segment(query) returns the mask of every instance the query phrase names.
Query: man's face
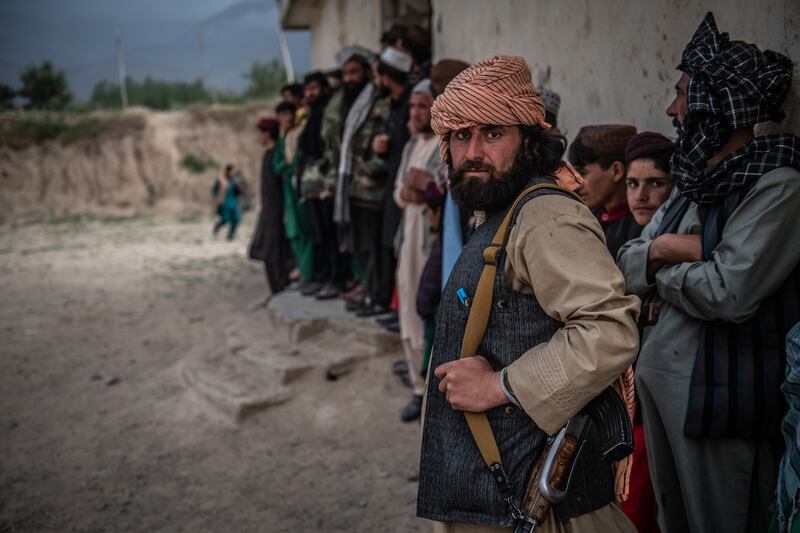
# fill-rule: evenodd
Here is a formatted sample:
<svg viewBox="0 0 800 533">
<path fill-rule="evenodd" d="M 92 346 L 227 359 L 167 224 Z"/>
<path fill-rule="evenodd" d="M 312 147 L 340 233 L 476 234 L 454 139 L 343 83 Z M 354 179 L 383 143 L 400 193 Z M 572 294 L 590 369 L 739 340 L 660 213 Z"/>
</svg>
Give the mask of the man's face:
<svg viewBox="0 0 800 533">
<path fill-rule="evenodd" d="M 384 98 L 390 95 L 390 84 L 391 82 L 389 78 L 386 74 L 382 74 L 376 71 L 374 79 L 380 95 Z"/>
<path fill-rule="evenodd" d="M 613 196 L 617 188 L 625 177 L 624 166 L 620 161 L 615 161 L 607 169 L 603 169 L 599 162 L 591 163 L 577 169 L 584 179 L 582 183 L 575 189 L 581 196 L 589 208 L 593 209 L 599 207 L 603 207 Z"/>
<path fill-rule="evenodd" d="M 409 118 L 414 130 L 421 133 L 427 133 L 431 131 L 431 108 L 433 100 L 430 94 L 424 93 L 413 93 L 410 98 L 409 109 Z"/>
<path fill-rule="evenodd" d="M 488 167 L 492 167 L 497 172 L 504 172 L 509 170 L 520 147 L 520 135 L 519 128 L 515 126 L 480 125 L 455 131 L 450 133 L 450 150 L 454 169 L 467 165 L 472 169 L 465 171 L 465 178 L 472 178 L 487 181 L 489 177 Z"/>
<path fill-rule="evenodd" d="M 629 164 L 626 178 L 627 188 L 627 200 L 631 211 L 637 223 L 643 226 L 650 222 L 655 212 L 668 198 L 673 186 L 673 182 L 669 174 L 657 168 L 652 159 L 635 159 Z"/>
<path fill-rule="evenodd" d="M 529 158 L 521 150 L 521 140 L 519 128 L 515 126 L 480 125 L 451 132 L 450 137 L 450 153 L 453 167 L 449 179 L 453 198 L 466 208 L 491 211 L 496 211 L 509 205 L 524 186 L 528 179 L 533 177 Z"/>
<path fill-rule="evenodd" d="M 318 81 L 311 81 L 304 86 L 304 100 L 307 105 L 311 105 L 318 101 L 321 96 L 323 91 L 321 86 Z"/>
<path fill-rule="evenodd" d="M 342 83 L 346 86 L 354 87 L 362 85 L 366 80 L 367 73 L 361 64 L 355 60 L 348 60 L 342 68 Z"/>
<path fill-rule="evenodd" d="M 687 92 L 688 94 L 688 85 L 690 78 L 689 74 L 683 73 L 675 86 L 676 95 L 674 99 L 665 112 L 673 119 L 673 124 L 680 134 L 680 129 L 684 121 L 686 113 L 688 109 Z"/>
<path fill-rule="evenodd" d="M 298 105 L 302 102 L 299 102 L 298 98 L 296 98 L 292 92 L 288 90 L 285 90 L 281 92 L 283 100 L 291 103 L 295 105 Z"/>
</svg>

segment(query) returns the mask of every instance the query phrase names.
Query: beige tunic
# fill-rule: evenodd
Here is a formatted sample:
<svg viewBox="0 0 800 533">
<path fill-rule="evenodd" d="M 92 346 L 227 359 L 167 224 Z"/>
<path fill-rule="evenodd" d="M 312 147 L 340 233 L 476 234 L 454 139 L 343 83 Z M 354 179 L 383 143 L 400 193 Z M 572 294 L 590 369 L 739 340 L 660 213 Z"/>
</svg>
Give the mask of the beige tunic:
<svg viewBox="0 0 800 533">
<path fill-rule="evenodd" d="M 559 195 L 544 195 L 529 201 L 521 210 L 509 238 L 505 273 L 513 289 L 534 294 L 545 313 L 565 324 L 549 341 L 532 348 L 508 367 L 509 383 L 527 414 L 548 434 L 554 434 L 584 405 L 608 386 L 634 361 L 638 350 L 639 335 L 636 324 L 641 303 L 637 297 L 625 294 L 624 278 L 607 249 L 603 232 L 597 220 L 586 206 Z"/>
<path fill-rule="evenodd" d="M 425 170 L 432 155 L 438 148 L 438 137 L 434 135 L 427 139 L 419 137 L 408 155 L 405 166 L 400 169 L 401 174 L 396 181 L 394 199 L 403 210 L 402 225 L 402 241 L 399 252 L 396 281 L 398 289 L 400 334 L 410 371 L 409 373 L 415 393 L 420 395 L 424 394 L 424 381 L 420 375 L 422 364 L 424 345 L 424 329 L 423 322 L 416 309 L 416 299 L 421 275 L 429 253 L 426 234 L 430 230 L 424 213 L 426 206 L 422 204 L 407 204 L 400 198 L 399 193 L 405 172 L 409 169 L 414 168 Z"/>
</svg>

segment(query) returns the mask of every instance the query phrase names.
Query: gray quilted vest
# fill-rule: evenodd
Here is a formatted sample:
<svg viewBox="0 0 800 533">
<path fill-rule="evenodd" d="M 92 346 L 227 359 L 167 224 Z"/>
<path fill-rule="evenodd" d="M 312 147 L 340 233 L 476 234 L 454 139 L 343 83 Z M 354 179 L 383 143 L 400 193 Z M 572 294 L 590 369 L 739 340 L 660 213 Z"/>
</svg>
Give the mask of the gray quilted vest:
<svg viewBox="0 0 800 533">
<path fill-rule="evenodd" d="M 427 391 L 417 508 L 418 516 L 436 521 L 473 523 L 491 527 L 507 527 L 513 525 L 510 511 L 480 454 L 463 414 L 453 409 L 438 389 L 439 381 L 431 370 Z M 548 340 L 563 324 L 546 315 L 535 297 L 512 290 L 507 284 L 504 273 L 506 255 L 504 250 L 498 258 L 491 315 L 478 353 L 486 357 L 495 371 L 507 366 L 531 348 Z M 432 370 L 444 363 L 458 358 L 469 310 L 456 295 L 458 289 L 463 287 L 471 298 L 474 294 L 483 268 L 483 251 L 490 243 L 507 211 L 493 215 L 476 229 L 457 260 L 442 295 L 431 362 Z M 510 404 L 491 409 L 486 413 L 498 444 L 504 468 L 510 479 L 518 506 L 523 495 L 523 488 L 535 460 L 543 450 L 548 436 L 524 412 Z M 576 464 L 567 500 L 554 508 L 557 518 L 562 521 L 603 507 L 613 501 L 613 479 L 609 465 L 601 461 L 596 434 L 591 434 Z M 560 193 L 550 190 L 540 190 L 530 194 L 520 205 L 539 195 Z"/>
</svg>

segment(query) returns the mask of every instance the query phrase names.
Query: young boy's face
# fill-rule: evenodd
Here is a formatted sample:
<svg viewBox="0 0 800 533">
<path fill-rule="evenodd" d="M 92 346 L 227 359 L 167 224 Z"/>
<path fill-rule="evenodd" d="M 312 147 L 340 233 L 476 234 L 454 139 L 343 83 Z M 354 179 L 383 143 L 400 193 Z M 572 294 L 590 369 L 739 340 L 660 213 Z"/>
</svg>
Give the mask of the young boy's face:
<svg viewBox="0 0 800 533">
<path fill-rule="evenodd" d="M 277 114 L 277 119 L 280 125 L 280 129 L 283 134 L 290 129 L 291 129 L 294 124 L 294 113 L 287 111 L 282 111 Z"/>
</svg>

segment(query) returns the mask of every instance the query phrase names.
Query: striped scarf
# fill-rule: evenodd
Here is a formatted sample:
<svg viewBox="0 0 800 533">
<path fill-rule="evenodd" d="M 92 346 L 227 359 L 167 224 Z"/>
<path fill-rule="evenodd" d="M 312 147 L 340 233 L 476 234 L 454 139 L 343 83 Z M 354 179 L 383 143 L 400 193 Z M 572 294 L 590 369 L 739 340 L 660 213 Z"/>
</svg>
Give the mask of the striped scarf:
<svg viewBox="0 0 800 533">
<path fill-rule="evenodd" d="M 353 252 L 353 236 L 351 222 L 351 216 L 349 192 L 349 185 L 352 178 L 352 169 L 353 161 L 352 142 L 357 131 L 366 121 L 374 103 L 375 86 L 371 83 L 367 83 L 350 108 L 344 124 L 334 199 L 334 208 L 333 219 L 336 224 L 339 245 L 342 252 Z"/>
<path fill-rule="evenodd" d="M 707 161 L 720 151 L 735 130 L 752 127 L 764 121 L 780 122 L 785 116 L 781 107 L 787 96 L 791 84 L 793 64 L 789 57 L 770 50 L 761 51 L 754 45 L 739 41 L 730 41 L 728 34 L 719 32 L 712 13 L 708 13 L 684 51 L 678 68 L 691 76 L 688 86 L 687 109 L 671 165 L 678 190 L 697 204 L 713 204 L 721 201 L 735 191 L 747 186 L 766 172 L 767 167 L 787 166 L 784 161 L 800 161 L 800 141 L 795 137 L 787 135 L 764 136 L 734 153 L 715 168 L 707 169 Z"/>
</svg>

